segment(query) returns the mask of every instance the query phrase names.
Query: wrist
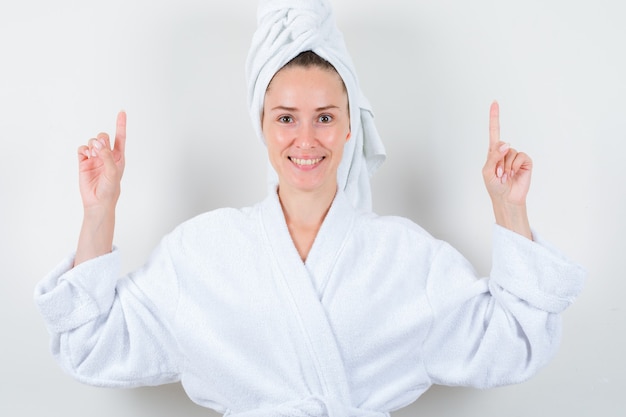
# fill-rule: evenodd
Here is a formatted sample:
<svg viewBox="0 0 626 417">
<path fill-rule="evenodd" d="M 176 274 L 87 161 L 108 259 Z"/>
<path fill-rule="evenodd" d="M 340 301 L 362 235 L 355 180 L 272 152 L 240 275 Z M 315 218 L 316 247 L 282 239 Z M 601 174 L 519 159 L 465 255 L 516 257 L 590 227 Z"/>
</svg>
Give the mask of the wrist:
<svg viewBox="0 0 626 417">
<path fill-rule="evenodd" d="M 115 210 L 103 207 L 92 207 L 85 208 L 83 220 L 78 243 L 74 265 L 77 265 L 85 261 L 110 253 L 112 249 L 115 223 Z"/>
<path fill-rule="evenodd" d="M 496 223 L 501 226 L 528 238 L 528 239 L 532 240 L 532 232 L 531 230 L 527 212 L 527 208 L 525 204 L 516 204 L 498 203 L 494 202 L 493 207 Z"/>
<path fill-rule="evenodd" d="M 99 223 L 108 220 L 115 218 L 115 205 L 95 205 L 91 206 L 83 206 L 83 223 L 86 221 Z"/>
</svg>

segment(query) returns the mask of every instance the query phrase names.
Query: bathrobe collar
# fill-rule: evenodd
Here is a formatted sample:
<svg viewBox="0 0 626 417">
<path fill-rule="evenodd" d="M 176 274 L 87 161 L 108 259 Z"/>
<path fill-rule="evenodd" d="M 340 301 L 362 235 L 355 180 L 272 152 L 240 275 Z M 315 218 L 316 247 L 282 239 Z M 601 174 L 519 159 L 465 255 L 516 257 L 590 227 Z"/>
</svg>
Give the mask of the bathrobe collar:
<svg viewBox="0 0 626 417">
<path fill-rule="evenodd" d="M 356 213 L 344 192 L 340 189 L 336 195 L 317 235 L 313 245 L 310 250 L 304 265 L 309 274 L 318 295 L 321 300 L 334 265 L 341 254 L 344 243 L 354 223 Z M 297 259 L 298 264 L 302 262 L 288 230 L 276 188 L 273 189 L 263 204 L 264 208 L 263 212 L 268 224 L 272 224 L 270 240 L 281 246 L 280 253 L 287 257 Z"/>
<path fill-rule="evenodd" d="M 312 364 L 320 386 L 312 394 L 321 396 L 328 407 L 333 408 L 333 404 L 351 404 L 351 398 L 347 378 L 337 341 L 322 302 L 325 286 L 354 222 L 355 212 L 342 192 L 338 192 L 319 231 L 306 263 L 303 263 L 291 238 L 276 191 L 274 190 L 260 205 L 261 220 L 268 249 L 274 265 L 276 283 L 287 291 L 292 301 L 291 306 L 294 316 L 301 323 L 302 337 L 310 354 L 310 359 L 305 362 Z"/>
</svg>

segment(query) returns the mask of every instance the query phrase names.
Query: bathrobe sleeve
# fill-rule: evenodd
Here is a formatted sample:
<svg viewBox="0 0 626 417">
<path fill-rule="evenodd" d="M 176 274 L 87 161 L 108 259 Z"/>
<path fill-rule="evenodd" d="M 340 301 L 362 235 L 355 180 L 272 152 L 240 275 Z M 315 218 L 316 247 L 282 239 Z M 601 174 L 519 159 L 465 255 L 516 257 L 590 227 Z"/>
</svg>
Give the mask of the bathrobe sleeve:
<svg viewBox="0 0 626 417">
<path fill-rule="evenodd" d="M 54 356 L 64 370 L 82 382 L 93 385 L 115 387 L 130 387 L 175 382 L 178 378 L 179 361 L 176 344 L 170 325 L 175 313 L 178 298 L 175 272 L 169 255 L 168 242 L 165 238 L 151 256 L 146 265 L 130 275 L 120 278 L 120 266 L 119 253 L 115 248 L 111 253 L 73 267 L 73 256 L 69 257 L 39 283 L 35 289 L 35 302 L 43 316 L 47 328 L 51 335 L 51 349 Z"/>
<path fill-rule="evenodd" d="M 471 265 L 457 252 L 444 242 L 435 256 L 428 278 L 427 291 L 433 314 L 432 326 L 424 345 L 426 369 L 434 384 L 486 388 L 522 382 L 534 374 L 554 356 L 558 347 L 561 333 L 560 313 L 572 302 L 581 289 L 585 274 L 581 267 L 572 263 L 535 234 L 534 242 L 496 225 L 494 228 L 492 270 L 489 278 L 478 279 Z"/>
</svg>

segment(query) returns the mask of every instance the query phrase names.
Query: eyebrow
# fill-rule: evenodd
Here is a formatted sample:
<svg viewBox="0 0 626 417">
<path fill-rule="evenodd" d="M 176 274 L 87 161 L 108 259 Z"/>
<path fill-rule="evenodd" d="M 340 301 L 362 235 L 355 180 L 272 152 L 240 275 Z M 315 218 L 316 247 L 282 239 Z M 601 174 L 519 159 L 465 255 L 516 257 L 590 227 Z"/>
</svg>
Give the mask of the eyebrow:
<svg viewBox="0 0 626 417">
<path fill-rule="evenodd" d="M 298 109 L 294 107 L 282 106 L 279 105 L 271 109 L 271 111 L 281 110 L 282 111 L 294 112 L 298 110 Z M 316 112 L 326 111 L 332 109 L 340 109 L 340 107 L 335 105 L 330 105 L 321 107 L 315 109 Z"/>
</svg>

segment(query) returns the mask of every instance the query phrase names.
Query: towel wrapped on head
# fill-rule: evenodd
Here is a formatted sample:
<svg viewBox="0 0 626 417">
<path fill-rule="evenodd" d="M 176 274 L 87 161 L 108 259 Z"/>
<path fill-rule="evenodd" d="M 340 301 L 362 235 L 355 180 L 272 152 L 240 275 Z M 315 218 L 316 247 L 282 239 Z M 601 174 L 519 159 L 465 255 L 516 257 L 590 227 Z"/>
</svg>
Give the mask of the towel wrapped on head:
<svg viewBox="0 0 626 417">
<path fill-rule="evenodd" d="M 312 51 L 333 65 L 343 80 L 347 90 L 350 110 L 351 139 L 346 143 L 343 158 L 338 170 L 338 186 L 345 191 L 355 208 L 369 211 L 372 207 L 370 177 L 385 160 L 385 150 L 373 120 L 373 114 L 369 102 L 361 92 L 354 66 L 341 33 L 336 26 L 331 8 L 328 0 L 260 0 L 257 15 L 258 27 L 253 37 L 246 64 L 246 73 L 248 85 L 248 103 L 253 125 L 258 137 L 264 141 L 261 124 L 265 92 L 274 75 L 286 64 L 302 52 Z M 274 171 L 270 169 L 270 185 L 275 186 L 278 180 Z"/>
</svg>

